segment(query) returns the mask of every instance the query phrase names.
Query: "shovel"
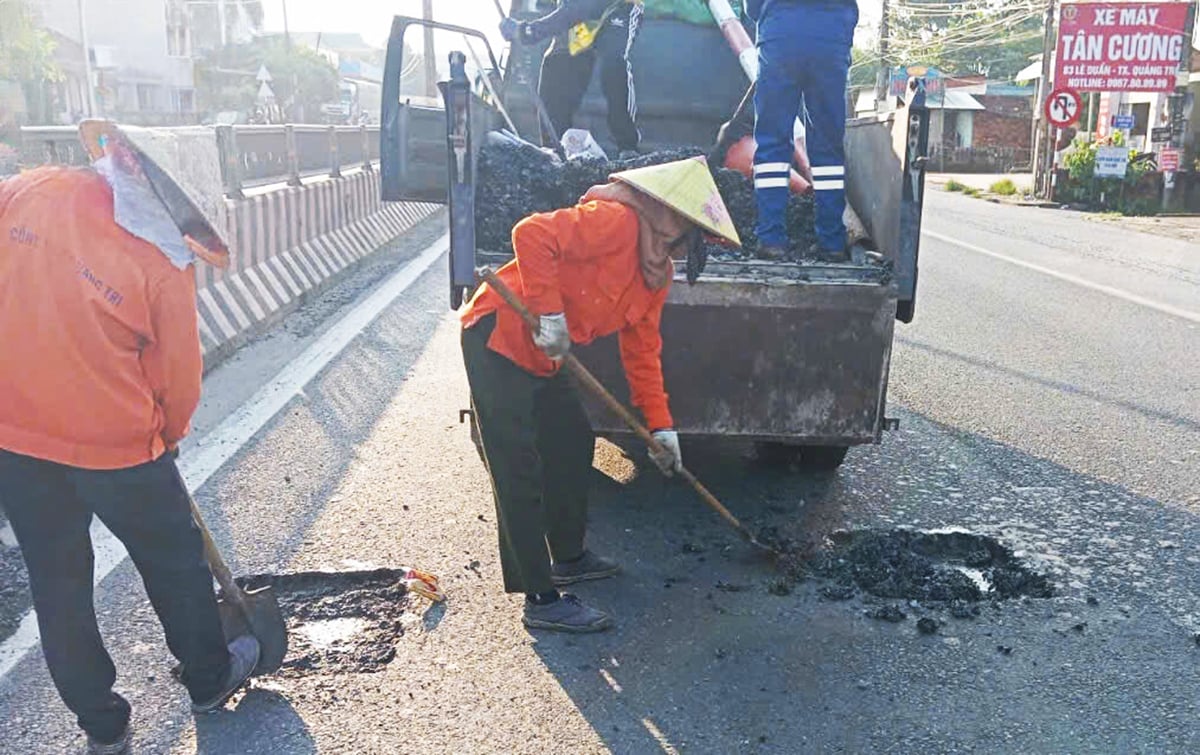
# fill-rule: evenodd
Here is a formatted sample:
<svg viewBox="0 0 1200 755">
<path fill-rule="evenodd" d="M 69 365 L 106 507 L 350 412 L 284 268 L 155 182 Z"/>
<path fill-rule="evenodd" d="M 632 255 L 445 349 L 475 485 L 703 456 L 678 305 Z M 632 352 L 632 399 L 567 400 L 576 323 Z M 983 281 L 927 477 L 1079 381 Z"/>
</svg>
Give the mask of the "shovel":
<svg viewBox="0 0 1200 755">
<path fill-rule="evenodd" d="M 607 406 L 657 455 L 663 453 L 665 449 L 628 409 L 609 392 L 573 354 L 567 353 L 561 362 L 573 376 Z M 760 541 L 686 468 L 680 467 L 677 472 L 696 492 L 703 501 L 733 527 L 749 543 L 759 549 L 776 556 L 781 555 L 776 549 Z M 487 267 L 477 273 L 509 306 L 515 310 L 535 333 L 539 327 L 539 320 L 527 309 L 522 301 Z"/>
<path fill-rule="evenodd" d="M 206 560 L 222 591 L 221 599 L 218 603 L 222 626 L 227 640 L 249 633 L 260 643 L 260 656 L 253 675 L 269 674 L 279 669 L 286 655 L 288 647 L 287 629 L 277 598 L 269 585 L 250 591 L 243 590 L 236 582 L 218 550 L 195 502 L 189 495 L 192 516 L 202 536 Z"/>
</svg>

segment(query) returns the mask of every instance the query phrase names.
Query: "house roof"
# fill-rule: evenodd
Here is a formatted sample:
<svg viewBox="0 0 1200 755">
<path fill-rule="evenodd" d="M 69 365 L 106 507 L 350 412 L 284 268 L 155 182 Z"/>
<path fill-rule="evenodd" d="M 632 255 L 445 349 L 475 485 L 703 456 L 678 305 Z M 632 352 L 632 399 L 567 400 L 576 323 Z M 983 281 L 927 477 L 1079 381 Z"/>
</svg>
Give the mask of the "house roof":
<svg viewBox="0 0 1200 755">
<path fill-rule="evenodd" d="M 1031 63 L 1024 68 L 1014 77 L 1013 81 L 1017 83 L 1029 81 L 1036 81 L 1040 79 L 1042 74 L 1042 64 L 1041 59 Z"/>
<path fill-rule="evenodd" d="M 953 89 L 947 89 L 942 97 L 935 96 L 927 99 L 927 106 L 933 110 L 964 111 L 983 111 L 987 108 L 974 98 L 971 94 Z"/>
</svg>

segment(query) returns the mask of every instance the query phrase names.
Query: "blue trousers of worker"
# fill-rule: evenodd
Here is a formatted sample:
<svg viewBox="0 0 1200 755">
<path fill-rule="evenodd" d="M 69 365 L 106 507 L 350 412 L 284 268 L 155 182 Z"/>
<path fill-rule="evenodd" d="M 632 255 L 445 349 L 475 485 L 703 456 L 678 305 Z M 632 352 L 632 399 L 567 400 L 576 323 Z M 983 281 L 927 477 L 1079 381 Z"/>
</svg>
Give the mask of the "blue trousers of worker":
<svg viewBox="0 0 1200 755">
<path fill-rule="evenodd" d="M 118 741 L 130 718 L 130 704 L 112 689 L 117 672 L 99 633 L 93 600 L 93 550 L 88 527 L 96 515 L 126 547 L 163 627 L 169 649 L 182 664 L 182 679 L 195 702 L 216 696 L 228 675 L 229 659 L 200 533 L 192 518 L 188 494 L 170 455 L 128 469 L 86 470 L 19 455 L 0 449 L 0 507 L 9 517 L 26 564 L 45 659 L 53 681 L 67 707 L 76 715 L 80 727 L 102 743 Z"/>
<path fill-rule="evenodd" d="M 761 245 L 787 248 L 786 209 L 789 197 L 788 183 L 794 148 L 793 127 L 803 100 L 807 111 L 807 149 L 812 169 L 815 198 L 815 231 L 821 250 L 840 252 L 845 248 L 844 136 L 846 86 L 854 31 L 858 17 L 857 6 L 851 3 L 787 0 L 767 0 L 757 23 L 759 70 L 755 99 L 755 187 L 758 210 L 757 233 Z"/>
</svg>

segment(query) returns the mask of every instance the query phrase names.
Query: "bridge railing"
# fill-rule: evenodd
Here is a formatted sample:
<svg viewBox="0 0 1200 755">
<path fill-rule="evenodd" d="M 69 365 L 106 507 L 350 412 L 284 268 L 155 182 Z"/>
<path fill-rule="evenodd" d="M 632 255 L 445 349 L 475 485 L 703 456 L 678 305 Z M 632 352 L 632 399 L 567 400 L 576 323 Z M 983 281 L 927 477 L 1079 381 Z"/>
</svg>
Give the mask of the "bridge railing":
<svg viewBox="0 0 1200 755">
<path fill-rule="evenodd" d="M 214 127 L 220 156 L 222 175 L 226 194 L 233 198 L 243 197 L 245 189 L 279 183 L 301 186 L 303 179 L 321 176 L 339 177 L 344 169 L 359 167 L 370 172 L 379 157 L 379 128 L 375 126 L 288 125 L 243 125 Z M 88 158 L 79 141 L 77 128 L 70 126 L 22 127 L 21 161 L 25 166 L 46 164 L 87 165 Z"/>
</svg>

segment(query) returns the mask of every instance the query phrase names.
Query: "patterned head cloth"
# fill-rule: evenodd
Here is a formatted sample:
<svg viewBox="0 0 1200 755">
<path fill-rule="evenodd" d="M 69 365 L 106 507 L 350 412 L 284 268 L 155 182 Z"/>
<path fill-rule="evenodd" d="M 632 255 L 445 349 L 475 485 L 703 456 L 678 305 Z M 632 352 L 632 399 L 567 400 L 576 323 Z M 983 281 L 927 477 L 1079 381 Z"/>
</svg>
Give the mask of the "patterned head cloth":
<svg viewBox="0 0 1200 755">
<path fill-rule="evenodd" d="M 96 167 L 113 186 L 115 220 L 130 232 L 155 244 L 176 264 L 186 264 L 190 252 L 216 267 L 227 267 L 229 263 L 227 218 L 215 133 L 207 128 L 153 129 L 118 125 L 110 121 L 91 119 L 80 123 L 80 137 Z M 169 218 L 176 230 L 171 232 L 164 218 Z M 152 195 L 158 198 L 158 203 L 145 202 Z M 183 239 L 184 251 L 178 248 L 178 239 Z"/>
</svg>

